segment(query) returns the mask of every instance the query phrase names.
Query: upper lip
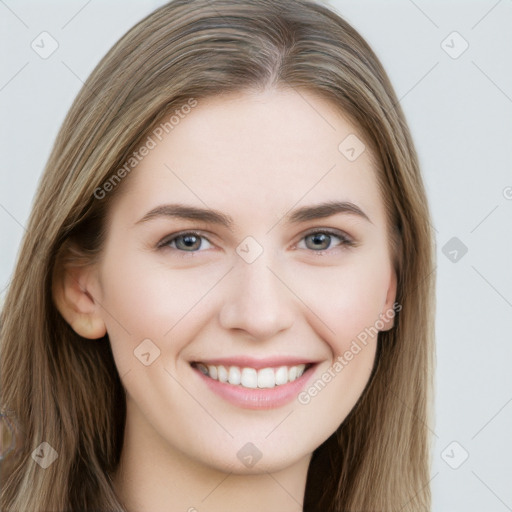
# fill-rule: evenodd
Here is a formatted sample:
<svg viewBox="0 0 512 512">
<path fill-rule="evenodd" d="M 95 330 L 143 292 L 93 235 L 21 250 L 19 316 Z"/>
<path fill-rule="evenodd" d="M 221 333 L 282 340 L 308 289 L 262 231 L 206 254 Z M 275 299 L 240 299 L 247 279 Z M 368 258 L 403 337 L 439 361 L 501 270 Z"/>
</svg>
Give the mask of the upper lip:
<svg viewBox="0 0 512 512">
<path fill-rule="evenodd" d="M 207 365 L 219 366 L 221 365 L 226 367 L 235 366 L 242 368 L 247 367 L 257 369 L 286 366 L 296 366 L 302 364 L 314 364 L 319 362 L 308 358 L 292 356 L 287 357 L 283 356 L 277 356 L 263 359 L 245 356 L 233 356 L 235 357 L 216 358 L 196 359 L 191 362 L 200 363 Z"/>
</svg>

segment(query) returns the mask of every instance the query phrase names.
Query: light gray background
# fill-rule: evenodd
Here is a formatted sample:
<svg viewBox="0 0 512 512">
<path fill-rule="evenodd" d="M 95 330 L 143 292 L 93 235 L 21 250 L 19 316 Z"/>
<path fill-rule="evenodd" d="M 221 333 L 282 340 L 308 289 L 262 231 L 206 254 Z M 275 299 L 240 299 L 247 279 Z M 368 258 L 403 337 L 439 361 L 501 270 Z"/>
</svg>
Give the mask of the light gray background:
<svg viewBox="0 0 512 512">
<path fill-rule="evenodd" d="M 335 0 L 329 3 L 364 35 L 381 59 L 392 80 L 416 142 L 430 200 L 438 243 L 436 422 L 430 426 L 435 437 L 432 478 L 435 512 L 501 512 L 512 509 L 512 378 L 509 366 L 512 360 L 512 171 L 512 0 L 453 1 L 399 0 L 386 2 Z M 126 30 L 164 1 L 81 0 L 50 2 L 0 0 L 0 52 L 1 161 L 0 216 L 1 242 L 0 265 L 0 304 L 5 294 L 38 181 L 61 122 L 86 77 L 108 49 Z M 42 31 L 48 31 L 60 46 L 51 56 L 43 60 L 30 46 Z M 464 256 L 457 246 L 442 248 L 455 236 L 469 249 Z M 457 31 L 470 47 L 457 58 L 450 57 L 463 49 L 464 41 L 451 33 Z"/>
</svg>

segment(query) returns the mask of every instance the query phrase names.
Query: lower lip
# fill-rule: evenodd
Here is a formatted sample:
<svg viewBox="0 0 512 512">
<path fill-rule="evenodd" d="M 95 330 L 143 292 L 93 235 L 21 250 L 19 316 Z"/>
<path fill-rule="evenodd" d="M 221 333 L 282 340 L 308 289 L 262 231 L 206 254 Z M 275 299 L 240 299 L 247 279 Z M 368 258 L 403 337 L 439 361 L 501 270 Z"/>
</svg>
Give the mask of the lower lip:
<svg viewBox="0 0 512 512">
<path fill-rule="evenodd" d="M 225 400 L 238 407 L 249 409 L 272 409 L 280 407 L 290 402 L 297 397 L 308 381 L 312 377 L 316 364 L 306 370 L 302 376 L 291 382 L 272 388 L 247 388 L 240 385 L 233 385 L 221 382 L 205 375 L 197 369 L 193 369 L 210 389 Z"/>
</svg>

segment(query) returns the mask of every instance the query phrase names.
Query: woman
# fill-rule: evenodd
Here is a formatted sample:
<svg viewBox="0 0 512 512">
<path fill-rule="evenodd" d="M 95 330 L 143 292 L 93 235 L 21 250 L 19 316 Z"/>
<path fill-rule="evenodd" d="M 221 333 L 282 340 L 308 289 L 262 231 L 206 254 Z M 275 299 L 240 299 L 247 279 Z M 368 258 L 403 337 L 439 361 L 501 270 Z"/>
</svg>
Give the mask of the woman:
<svg viewBox="0 0 512 512">
<path fill-rule="evenodd" d="M 150 510 L 422 511 L 430 508 L 428 419 L 433 361 L 433 251 L 427 203 L 413 143 L 392 86 L 374 53 L 354 29 L 325 7 L 306 1 L 172 1 L 141 21 L 114 46 L 89 77 L 64 122 L 39 187 L 29 225 L 2 315 L 2 411 L 9 425 L 17 424 L 17 446 L 2 461 L 2 510 L 121 511 Z"/>
</svg>

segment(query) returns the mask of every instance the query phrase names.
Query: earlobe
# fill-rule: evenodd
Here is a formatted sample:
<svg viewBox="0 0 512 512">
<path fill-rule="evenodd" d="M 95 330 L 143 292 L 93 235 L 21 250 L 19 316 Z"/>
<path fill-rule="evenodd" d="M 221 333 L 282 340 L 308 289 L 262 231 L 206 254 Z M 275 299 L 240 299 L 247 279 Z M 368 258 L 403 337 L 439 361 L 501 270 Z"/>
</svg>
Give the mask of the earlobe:
<svg viewBox="0 0 512 512">
<path fill-rule="evenodd" d="M 94 339 L 102 338 L 106 333 L 106 327 L 100 312 L 101 307 L 95 298 L 92 292 L 94 275 L 92 267 L 76 267 L 66 266 L 55 270 L 53 277 L 52 292 L 54 302 L 61 315 L 77 334 L 85 338 Z"/>
</svg>

